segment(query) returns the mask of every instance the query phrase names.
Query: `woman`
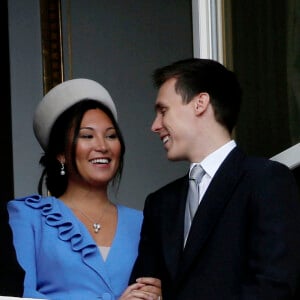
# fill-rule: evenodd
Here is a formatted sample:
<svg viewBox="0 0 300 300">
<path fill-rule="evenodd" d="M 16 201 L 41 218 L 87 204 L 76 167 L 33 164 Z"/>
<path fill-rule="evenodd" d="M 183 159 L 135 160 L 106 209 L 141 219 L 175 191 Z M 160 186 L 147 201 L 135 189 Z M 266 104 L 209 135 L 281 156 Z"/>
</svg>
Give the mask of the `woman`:
<svg viewBox="0 0 300 300">
<path fill-rule="evenodd" d="M 117 114 L 115 106 L 108 92 L 97 82 L 86 79 L 73 79 L 54 87 L 43 99 L 37 107 L 34 117 L 34 133 L 45 152 L 41 159 L 44 169 L 39 185 L 39 194 L 9 201 L 8 207 L 18 260 L 26 272 L 24 284 L 24 297 L 32 297 L 52 299 L 161 299 L 160 280 L 152 278 L 140 278 L 137 283 L 127 287 L 129 276 L 137 254 L 142 215 L 140 211 L 120 205 L 115 205 L 109 200 L 108 191 L 110 184 L 117 185 L 121 177 L 125 147 L 121 132 L 117 123 Z M 42 196 L 45 184 L 50 196 Z"/>
</svg>

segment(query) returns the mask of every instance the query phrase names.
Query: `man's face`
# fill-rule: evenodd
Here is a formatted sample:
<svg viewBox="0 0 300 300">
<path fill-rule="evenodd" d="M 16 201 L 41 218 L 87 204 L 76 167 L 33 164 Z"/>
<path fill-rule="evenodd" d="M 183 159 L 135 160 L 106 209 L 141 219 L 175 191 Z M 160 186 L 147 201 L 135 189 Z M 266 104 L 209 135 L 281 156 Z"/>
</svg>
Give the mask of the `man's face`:
<svg viewBox="0 0 300 300">
<path fill-rule="evenodd" d="M 162 85 L 159 89 L 155 105 L 156 115 L 152 125 L 151 130 L 159 135 L 167 152 L 167 156 L 169 160 L 189 160 L 190 149 L 194 138 L 194 125 L 193 121 L 194 117 L 194 102 L 192 101 L 187 104 L 183 103 L 181 95 L 175 92 L 175 88 L 176 78 L 171 78 Z"/>
</svg>

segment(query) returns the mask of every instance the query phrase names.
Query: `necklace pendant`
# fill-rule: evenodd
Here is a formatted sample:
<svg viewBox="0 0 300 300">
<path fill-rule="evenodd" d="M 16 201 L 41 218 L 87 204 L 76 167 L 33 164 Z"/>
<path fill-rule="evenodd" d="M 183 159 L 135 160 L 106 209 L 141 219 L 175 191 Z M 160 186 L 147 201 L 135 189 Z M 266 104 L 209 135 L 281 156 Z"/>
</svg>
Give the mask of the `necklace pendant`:
<svg viewBox="0 0 300 300">
<path fill-rule="evenodd" d="M 97 233 L 98 233 L 99 229 L 100 231 L 101 225 L 98 223 L 94 223 L 93 226 L 94 232 Z"/>
</svg>

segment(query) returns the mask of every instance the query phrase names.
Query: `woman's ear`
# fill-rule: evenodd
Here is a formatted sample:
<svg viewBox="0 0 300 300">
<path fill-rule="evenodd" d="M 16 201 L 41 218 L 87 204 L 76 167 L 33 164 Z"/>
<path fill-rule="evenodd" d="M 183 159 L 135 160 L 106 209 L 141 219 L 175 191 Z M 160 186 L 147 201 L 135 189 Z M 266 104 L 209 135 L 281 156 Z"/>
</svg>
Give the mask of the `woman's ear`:
<svg viewBox="0 0 300 300">
<path fill-rule="evenodd" d="M 201 93 L 200 93 L 196 96 L 195 97 L 194 105 L 196 113 L 197 114 L 201 114 L 206 111 L 210 103 L 210 97 L 208 93 L 204 92 L 203 92 Z"/>
<path fill-rule="evenodd" d="M 57 156 L 57 160 L 62 164 L 64 164 L 66 160 L 65 157 L 65 155 L 64 154 L 60 154 L 58 155 Z"/>
</svg>

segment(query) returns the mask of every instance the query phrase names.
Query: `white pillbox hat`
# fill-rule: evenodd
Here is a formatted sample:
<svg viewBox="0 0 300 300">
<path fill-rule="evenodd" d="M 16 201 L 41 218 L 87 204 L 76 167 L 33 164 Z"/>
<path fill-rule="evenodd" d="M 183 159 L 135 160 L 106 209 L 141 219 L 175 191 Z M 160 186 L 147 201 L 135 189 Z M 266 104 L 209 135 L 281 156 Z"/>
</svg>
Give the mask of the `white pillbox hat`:
<svg viewBox="0 0 300 300">
<path fill-rule="evenodd" d="M 88 79 L 79 78 L 65 81 L 51 89 L 43 98 L 36 108 L 33 119 L 33 127 L 35 135 L 42 148 L 45 150 L 47 147 L 51 130 L 55 122 L 60 115 L 69 108 L 78 102 L 85 99 L 89 99 L 97 101 L 106 106 L 111 112 L 117 121 L 117 111 L 114 103 L 110 95 L 106 89 L 96 81 Z"/>
</svg>

